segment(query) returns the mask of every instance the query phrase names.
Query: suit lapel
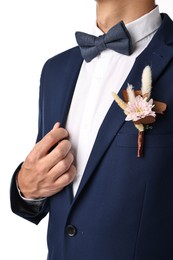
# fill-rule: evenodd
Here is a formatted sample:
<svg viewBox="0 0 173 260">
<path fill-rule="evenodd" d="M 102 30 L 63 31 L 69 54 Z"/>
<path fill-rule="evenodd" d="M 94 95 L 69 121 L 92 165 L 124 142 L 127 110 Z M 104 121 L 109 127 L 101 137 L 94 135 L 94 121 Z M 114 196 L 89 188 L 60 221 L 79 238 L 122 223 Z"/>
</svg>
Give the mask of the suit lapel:
<svg viewBox="0 0 173 260">
<path fill-rule="evenodd" d="M 156 34 L 153 39 L 148 46 L 136 60 L 134 65 L 122 87 L 119 94 L 121 96 L 122 89 L 126 89 L 128 82 L 138 89 L 140 88 L 141 84 L 141 77 L 143 69 L 146 65 L 150 65 L 152 69 L 153 85 L 164 71 L 164 70 L 172 58 L 173 56 L 173 46 L 168 45 L 163 42 L 169 42 L 169 44 L 173 44 L 173 37 L 169 35 L 173 35 L 173 29 L 172 22 L 167 15 L 165 15 L 161 26 Z M 100 128 L 94 145 L 87 164 L 85 171 L 78 190 L 73 202 L 74 203 L 89 179 L 94 172 L 95 169 L 103 157 L 110 145 L 113 140 L 116 136 L 119 130 L 122 126 L 125 120 L 125 116 L 122 110 L 118 106 L 115 102 L 113 102 Z"/>
<path fill-rule="evenodd" d="M 66 67 L 66 71 L 63 73 L 69 76 L 65 78 L 63 82 L 63 87 L 64 85 L 65 89 L 63 93 L 63 98 L 62 97 L 60 101 L 61 107 L 61 113 L 59 113 L 59 121 L 61 122 L 61 126 L 64 127 L 65 127 L 66 122 L 71 103 L 71 102 L 76 84 L 80 70 L 83 60 L 79 47 L 75 47 L 70 51 L 71 55 L 72 56 L 68 57 L 68 63 Z M 71 204 L 73 200 L 73 198 L 72 183 L 65 188 L 67 202 Z M 62 102 L 63 99 L 63 103 Z"/>
<path fill-rule="evenodd" d="M 63 81 L 64 91 L 62 100 L 60 100 L 60 102 L 62 110 L 60 114 L 60 121 L 62 126 L 65 126 L 72 98 L 74 90 L 78 77 L 83 60 L 80 51 L 78 47 L 76 47 L 71 51 L 71 55 L 72 56 L 68 57 L 68 61 L 66 67 L 66 71 L 63 73 L 67 75 Z M 63 99 L 63 104 L 62 102 Z"/>
</svg>

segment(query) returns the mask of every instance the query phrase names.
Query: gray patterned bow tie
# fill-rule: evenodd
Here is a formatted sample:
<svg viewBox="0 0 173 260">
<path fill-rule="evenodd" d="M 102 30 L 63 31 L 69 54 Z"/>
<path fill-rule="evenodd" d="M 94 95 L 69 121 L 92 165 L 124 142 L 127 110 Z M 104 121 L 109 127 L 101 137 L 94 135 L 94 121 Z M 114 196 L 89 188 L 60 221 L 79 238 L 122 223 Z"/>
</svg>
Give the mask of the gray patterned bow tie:
<svg viewBox="0 0 173 260">
<path fill-rule="evenodd" d="M 129 55 L 132 54 L 132 47 L 131 38 L 128 31 L 127 30 L 122 20 L 121 22 L 112 27 L 107 33 L 97 37 L 96 36 L 81 32 L 77 32 L 75 33 L 76 39 L 81 51 L 82 57 L 86 60 L 84 61 L 89 62 L 98 55 L 104 50 L 106 49 L 110 49 L 125 55 Z"/>
</svg>

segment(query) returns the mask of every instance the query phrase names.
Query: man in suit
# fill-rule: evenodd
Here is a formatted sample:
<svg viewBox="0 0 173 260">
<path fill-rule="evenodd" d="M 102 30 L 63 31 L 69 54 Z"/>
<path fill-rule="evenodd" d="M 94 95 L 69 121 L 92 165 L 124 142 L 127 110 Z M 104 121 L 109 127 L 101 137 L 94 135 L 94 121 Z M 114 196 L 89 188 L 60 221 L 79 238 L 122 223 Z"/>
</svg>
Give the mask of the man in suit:
<svg viewBox="0 0 173 260">
<path fill-rule="evenodd" d="M 48 260 L 173 260 L 173 254 L 173 85 L 173 21 L 165 14 L 160 15 L 158 7 L 153 0 L 96 0 L 97 24 L 92 33 L 97 36 L 108 32 L 113 26 L 121 21 L 126 25 L 125 32 L 131 36 L 128 54 L 123 54 L 110 49 L 99 50 L 103 47 L 103 42 L 99 42 L 101 38 L 97 38 L 99 53 L 94 57 L 85 58 L 86 48 L 83 53 L 82 46 L 70 49 L 48 60 L 44 66 L 41 77 L 39 106 L 39 131 L 36 145 L 26 159 L 17 169 L 13 177 L 11 187 L 11 204 L 13 212 L 36 224 L 49 212 L 48 237 Z M 137 158 L 138 140 L 138 131 L 132 121 L 125 121 L 125 115 L 112 96 L 112 91 L 122 96 L 122 90 L 127 88 L 128 83 L 133 85 L 136 90 L 140 90 L 142 73 L 145 66 L 150 66 L 152 73 L 152 85 L 151 98 L 167 104 L 167 108 L 163 115 L 157 116 L 154 124 L 149 126 L 145 131 L 143 156 Z"/>
</svg>

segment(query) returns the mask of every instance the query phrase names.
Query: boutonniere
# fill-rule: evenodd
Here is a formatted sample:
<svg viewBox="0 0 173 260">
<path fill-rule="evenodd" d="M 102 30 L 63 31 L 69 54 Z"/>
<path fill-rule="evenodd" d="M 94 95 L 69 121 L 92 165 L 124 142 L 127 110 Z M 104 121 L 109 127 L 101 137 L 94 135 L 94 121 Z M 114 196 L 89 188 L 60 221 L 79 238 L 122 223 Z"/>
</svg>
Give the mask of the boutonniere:
<svg viewBox="0 0 173 260">
<path fill-rule="evenodd" d="M 151 98 L 152 82 L 152 75 L 150 66 L 146 66 L 143 71 L 142 73 L 141 84 L 141 89 L 139 90 L 134 90 L 132 85 L 128 84 L 128 85 L 127 89 L 122 92 L 124 101 L 117 94 L 113 93 L 113 96 L 116 103 L 121 107 L 124 112 L 126 116 L 125 121 L 133 121 L 135 127 L 137 128 L 138 132 L 138 141 L 137 139 L 138 147 L 137 156 L 139 157 L 143 156 L 144 133 L 145 130 L 149 128 L 149 125 L 154 123 L 156 120 L 157 114 L 163 114 L 163 113 L 166 109 L 167 105 L 165 103 L 158 101 L 156 101 Z"/>
</svg>

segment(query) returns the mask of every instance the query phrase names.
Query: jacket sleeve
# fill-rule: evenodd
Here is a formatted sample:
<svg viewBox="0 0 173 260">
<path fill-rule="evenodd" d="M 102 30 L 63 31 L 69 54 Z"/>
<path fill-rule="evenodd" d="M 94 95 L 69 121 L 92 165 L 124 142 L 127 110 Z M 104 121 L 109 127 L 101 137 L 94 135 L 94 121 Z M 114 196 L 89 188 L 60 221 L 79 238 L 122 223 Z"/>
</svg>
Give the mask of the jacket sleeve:
<svg viewBox="0 0 173 260">
<path fill-rule="evenodd" d="M 20 195 L 16 184 L 16 177 L 21 167 L 22 163 L 17 167 L 17 168 L 12 177 L 10 189 L 10 196 L 11 208 L 12 212 L 23 218 L 36 224 L 37 224 L 47 215 L 48 211 L 49 199 L 44 200 L 40 203 L 34 201 L 32 202 L 25 201 Z M 43 136 L 42 123 L 41 125 L 42 119 L 42 89 L 43 87 L 45 66 L 48 62 L 48 60 L 43 67 L 40 79 L 39 108 L 39 122 L 38 129 L 39 127 L 38 136 L 36 142 L 38 142 Z"/>
</svg>

